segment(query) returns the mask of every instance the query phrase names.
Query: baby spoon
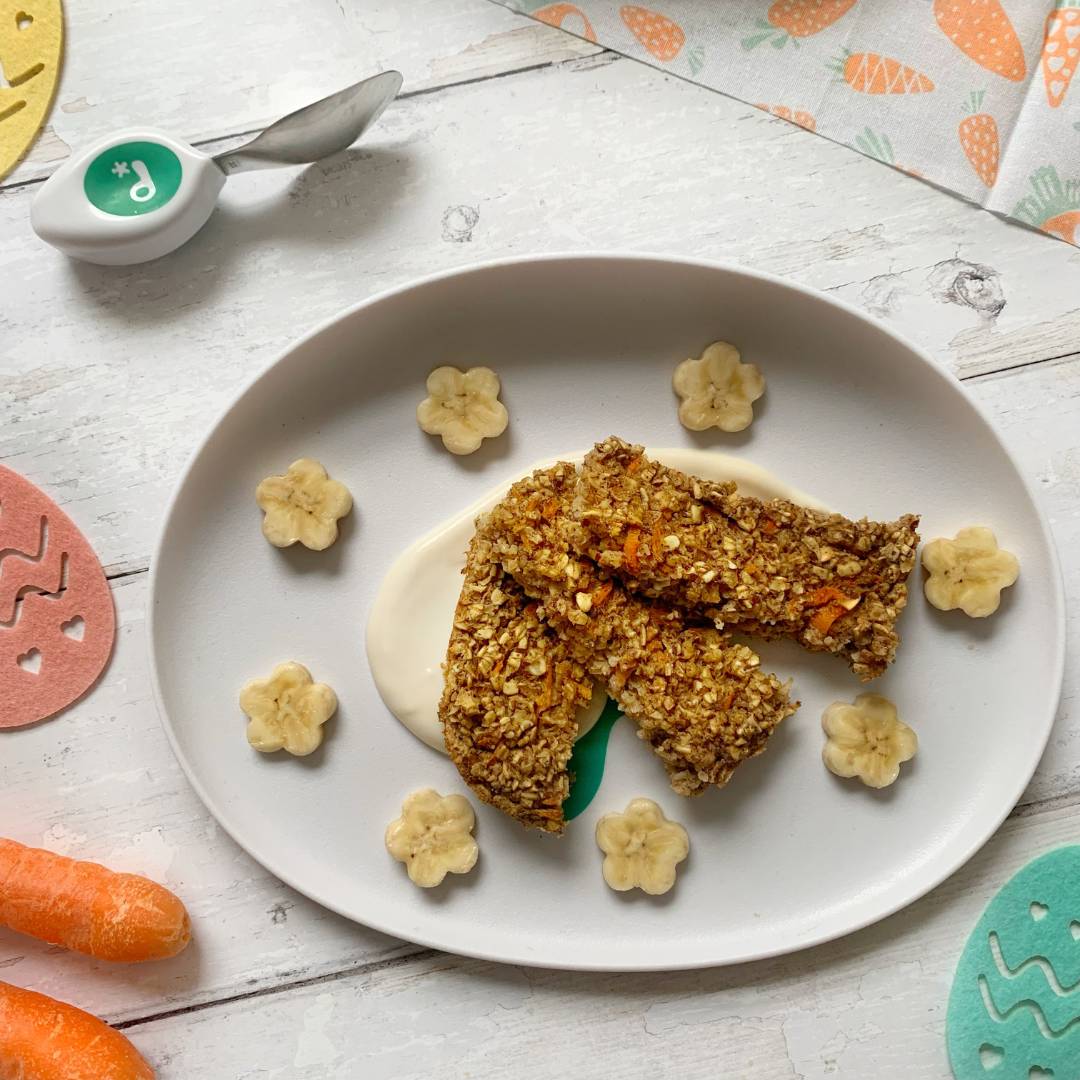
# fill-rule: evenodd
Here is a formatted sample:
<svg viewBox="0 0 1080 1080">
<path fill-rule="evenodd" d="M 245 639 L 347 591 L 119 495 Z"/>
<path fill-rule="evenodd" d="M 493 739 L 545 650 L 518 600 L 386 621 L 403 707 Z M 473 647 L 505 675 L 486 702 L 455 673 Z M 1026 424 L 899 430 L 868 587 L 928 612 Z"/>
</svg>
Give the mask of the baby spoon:
<svg viewBox="0 0 1080 1080">
<path fill-rule="evenodd" d="M 200 229 L 212 212 L 227 177 L 235 172 L 314 162 L 349 147 L 370 127 L 401 88 L 402 75 L 391 69 L 286 115 L 243 146 L 212 156 L 154 129 L 127 130 L 104 138 L 64 164 L 44 184 L 31 205 L 31 224 L 39 237 L 70 256 L 97 264 L 126 265 L 155 259 L 181 246 Z"/>
</svg>

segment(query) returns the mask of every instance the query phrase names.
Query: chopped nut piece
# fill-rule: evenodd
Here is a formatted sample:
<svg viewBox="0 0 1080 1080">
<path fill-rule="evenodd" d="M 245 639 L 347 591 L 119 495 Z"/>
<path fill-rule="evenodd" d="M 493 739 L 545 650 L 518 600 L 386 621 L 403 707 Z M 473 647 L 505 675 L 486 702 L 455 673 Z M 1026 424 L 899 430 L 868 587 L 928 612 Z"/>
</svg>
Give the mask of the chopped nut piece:
<svg viewBox="0 0 1080 1080">
<path fill-rule="evenodd" d="M 715 427 L 727 432 L 738 432 L 749 426 L 753 419 L 752 403 L 760 398 L 765 390 L 765 381 L 757 365 L 741 363 L 739 351 L 729 343 L 718 341 L 708 346 L 699 359 L 686 359 L 676 368 L 673 378 L 673 388 L 682 400 L 679 407 L 679 419 L 689 430 L 700 431 Z"/>
<path fill-rule="evenodd" d="M 923 550 L 922 565 L 929 575 L 924 587 L 926 597 L 933 606 L 944 611 L 959 608 L 972 618 L 988 617 L 999 608 L 1002 589 L 1014 585 L 1019 573 L 1019 563 L 1015 555 L 998 547 L 994 533 L 986 527 L 969 527 L 960 530 L 952 540 L 940 538 L 928 543 Z"/>
<path fill-rule="evenodd" d="M 337 709 L 337 697 L 328 685 L 314 682 L 308 668 L 291 661 L 276 666 L 269 678 L 249 681 L 240 692 L 240 707 L 249 718 L 246 734 L 249 744 L 259 752 L 270 753 L 282 749 L 296 756 L 306 756 L 318 748 L 323 738 L 322 727 Z"/>
<path fill-rule="evenodd" d="M 865 693 L 858 696 L 853 704 L 838 701 L 827 708 L 822 719 L 823 728 L 828 736 L 823 752 L 823 762 L 831 772 L 843 778 L 858 777 L 867 787 L 882 788 L 891 785 L 898 777 L 901 763 L 910 760 L 916 753 L 918 742 L 914 731 L 899 719 L 896 707 L 892 702 L 877 694 Z"/>
<path fill-rule="evenodd" d="M 417 420 L 422 430 L 431 435 L 440 435 L 446 449 L 457 455 L 471 454 L 479 448 L 483 440 L 501 435 L 508 425 L 508 412 L 499 400 L 500 384 L 498 376 L 488 367 L 475 367 L 463 372 L 453 366 L 443 366 L 432 371 L 426 382 L 428 395 L 417 408 Z"/>
<path fill-rule="evenodd" d="M 677 865 L 687 857 L 689 850 L 689 837 L 683 826 L 666 818 L 660 807 L 651 799 L 637 798 L 631 801 L 624 812 L 604 815 L 596 825 L 596 842 L 604 853 L 603 876 L 608 886 L 619 892 L 639 888 L 651 895 L 660 895 L 669 891 L 675 883 Z"/>
<path fill-rule="evenodd" d="M 420 887 L 430 888 L 440 885 L 447 873 L 465 874 L 475 866 L 478 856 L 478 845 L 471 834 L 475 824 L 475 815 L 467 799 L 457 794 L 443 797 L 432 788 L 412 792 L 404 801 L 401 815 L 386 828 L 385 843 L 388 852 L 397 860 L 404 863 L 411 881 Z"/>
<path fill-rule="evenodd" d="M 352 499 L 347 487 L 338 481 L 329 479 L 325 468 L 314 459 L 302 458 L 292 463 L 284 475 L 271 476 L 261 481 L 256 490 L 256 501 L 264 513 L 262 531 L 267 540 L 276 547 L 287 547 L 298 541 L 311 550 L 324 550 L 334 543 L 338 535 L 338 520 L 348 514 L 352 507 Z"/>
<path fill-rule="evenodd" d="M 781 500 L 764 501 L 739 495 L 733 483 L 707 483 L 647 459 L 640 448 L 611 437 L 588 454 L 577 485 L 574 514 L 578 527 L 572 534 L 576 550 L 618 576 L 634 591 L 712 619 L 718 626 L 765 638 L 791 637 L 812 651 L 828 651 L 842 657 L 863 680 L 884 673 L 900 641 L 894 625 L 907 600 L 907 579 L 915 560 L 918 518 L 908 515 L 893 523 L 857 522 Z M 676 537 L 680 546 L 672 549 L 631 540 L 657 532 Z"/>
</svg>

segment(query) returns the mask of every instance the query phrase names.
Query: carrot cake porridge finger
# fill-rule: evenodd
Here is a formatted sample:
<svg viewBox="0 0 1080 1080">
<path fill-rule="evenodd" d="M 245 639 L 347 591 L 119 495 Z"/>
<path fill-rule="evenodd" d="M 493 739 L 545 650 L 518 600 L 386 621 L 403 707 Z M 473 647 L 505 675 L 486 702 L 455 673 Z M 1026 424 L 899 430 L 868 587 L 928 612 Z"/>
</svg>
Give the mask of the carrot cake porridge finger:
<svg viewBox="0 0 1080 1080">
<path fill-rule="evenodd" d="M 907 581 L 916 556 L 918 518 L 908 514 L 891 523 L 855 521 L 779 499 L 766 501 L 739 495 L 733 483 L 709 483 L 648 459 L 641 449 L 612 436 L 591 450 L 580 473 L 573 513 L 577 527 L 569 533 L 576 549 L 625 582 L 633 591 L 709 617 L 722 627 L 765 638 L 792 637 L 809 650 L 838 654 L 864 680 L 881 675 L 894 658 L 900 640 L 895 624 L 907 600 Z"/>
<path fill-rule="evenodd" d="M 724 785 L 740 762 L 763 751 L 775 726 L 797 708 L 778 679 L 759 670 L 760 659 L 746 646 L 733 644 L 714 628 L 688 627 L 679 613 L 634 596 L 594 564 L 572 553 L 567 534 L 575 526 L 568 512 L 577 482 L 574 466 L 562 462 L 514 485 L 506 498 L 480 524 L 479 532 L 507 572 L 542 603 L 542 613 L 592 675 L 605 680 L 608 690 L 664 764 L 674 791 L 684 795 L 698 794 L 710 785 Z"/>
<path fill-rule="evenodd" d="M 541 618 L 538 606 L 498 565 L 485 538 L 477 535 L 470 545 L 445 664 L 445 685 L 439 708 L 447 751 L 465 782 L 480 799 L 529 826 L 560 834 L 565 826 L 562 805 L 569 793 L 568 764 L 578 729 L 577 713 L 591 700 L 593 682 L 565 644 Z"/>
</svg>

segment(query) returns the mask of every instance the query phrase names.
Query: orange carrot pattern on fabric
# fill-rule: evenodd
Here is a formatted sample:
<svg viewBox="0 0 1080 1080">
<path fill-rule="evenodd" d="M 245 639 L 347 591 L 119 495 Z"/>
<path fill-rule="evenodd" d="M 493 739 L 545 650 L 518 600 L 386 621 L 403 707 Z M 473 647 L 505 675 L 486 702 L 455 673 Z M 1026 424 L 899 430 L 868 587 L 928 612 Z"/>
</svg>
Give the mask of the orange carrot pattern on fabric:
<svg viewBox="0 0 1080 1080">
<path fill-rule="evenodd" d="M 1080 227 L 1080 178 L 1062 182 L 1054 166 L 1046 166 L 1036 171 L 1030 178 L 1032 193 L 1017 203 L 1012 212 L 1013 217 L 1073 244 L 1078 244 Z"/>
<path fill-rule="evenodd" d="M 85 1011 L 42 994 L 0 982 L 0 1077 L 21 1078 L 36 1080 L 154 1080 L 155 1072 L 125 1036 Z"/>
<path fill-rule="evenodd" d="M 934 0 L 934 15 L 940 28 L 968 57 L 988 70 L 1012 81 L 1022 81 L 1028 72 L 1021 42 L 1000 0 Z"/>
<path fill-rule="evenodd" d="M 783 105 L 770 106 L 765 103 L 756 103 L 754 107 L 811 131 L 816 131 L 816 121 L 814 116 L 805 110 L 794 110 Z"/>
<path fill-rule="evenodd" d="M 743 49 L 750 50 L 767 41 L 775 48 L 782 48 L 791 40 L 797 47 L 799 38 L 814 35 L 834 24 L 854 6 L 857 0 L 775 0 L 768 10 L 765 20 L 756 20 L 759 32 L 748 36 L 742 40 Z"/>
<path fill-rule="evenodd" d="M 959 139 L 964 153 L 986 187 L 993 187 L 997 179 L 1000 161 L 1000 142 L 998 126 L 993 116 L 981 110 L 985 91 L 972 94 L 966 107 L 969 114 L 962 119 L 958 128 Z"/>
<path fill-rule="evenodd" d="M 620 15 L 624 23 L 644 47 L 656 58 L 665 62 L 676 59 L 685 42 L 685 35 L 681 27 L 667 16 L 644 7 L 628 5 L 620 8 Z"/>
<path fill-rule="evenodd" d="M 913 94 L 934 91 L 934 84 L 929 77 L 895 59 L 871 52 L 852 53 L 846 52 L 830 67 L 842 75 L 844 81 L 856 91 L 869 94 Z"/>
<path fill-rule="evenodd" d="M 597 39 L 593 27 L 585 13 L 576 5 L 572 3 L 561 2 L 548 5 L 530 13 L 533 18 L 575 34 L 592 43 L 596 43 Z M 576 29 L 572 22 L 580 18 L 581 30 Z M 565 25 L 568 19 L 572 21 L 570 25 Z"/>
<path fill-rule="evenodd" d="M 163 886 L 138 875 L 114 872 L 93 862 L 79 861 L 0 838 L 0 925 L 96 958 L 121 962 L 135 962 L 168 958 L 182 951 L 191 939 L 189 916 L 180 900 Z"/>
<path fill-rule="evenodd" d="M 1060 107 L 1080 64 L 1080 0 L 1059 0 L 1056 8 L 1046 18 L 1044 42 L 1040 62 L 1047 94 L 1048 103 L 1051 108 Z"/>
</svg>

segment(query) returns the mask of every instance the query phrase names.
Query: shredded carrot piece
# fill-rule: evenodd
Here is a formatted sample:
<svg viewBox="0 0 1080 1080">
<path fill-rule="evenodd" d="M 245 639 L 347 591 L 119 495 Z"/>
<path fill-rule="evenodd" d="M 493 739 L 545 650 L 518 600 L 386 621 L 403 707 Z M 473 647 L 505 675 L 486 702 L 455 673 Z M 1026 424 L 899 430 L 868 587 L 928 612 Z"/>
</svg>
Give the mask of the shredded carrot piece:
<svg viewBox="0 0 1080 1080">
<path fill-rule="evenodd" d="M 824 635 L 829 633 L 832 626 L 840 616 L 846 613 L 846 608 L 839 604 L 833 603 L 818 609 L 811 618 L 810 625 Z"/>
<path fill-rule="evenodd" d="M 545 711 L 550 707 L 553 701 L 554 679 L 554 671 L 553 667 L 549 666 L 545 676 L 544 688 L 538 700 L 538 711 Z"/>
<path fill-rule="evenodd" d="M 661 538 L 659 524 L 659 520 L 655 520 L 652 529 L 652 557 L 654 561 L 658 561 L 661 557 Z"/>
<path fill-rule="evenodd" d="M 773 535 L 778 531 L 779 527 L 776 522 L 769 518 L 762 518 L 760 521 L 760 525 L 761 531 L 767 535 Z"/>
<path fill-rule="evenodd" d="M 544 519 L 550 521 L 556 516 L 560 504 L 558 498 L 552 497 L 546 501 L 543 505 L 541 512 Z"/>
<path fill-rule="evenodd" d="M 638 560 L 638 552 L 641 530 L 637 527 L 629 529 L 623 548 L 624 564 L 634 575 L 640 571 L 640 564 Z"/>
<path fill-rule="evenodd" d="M 600 583 L 592 594 L 592 609 L 600 608 L 609 598 L 613 590 L 613 583 L 609 581 Z"/>
<path fill-rule="evenodd" d="M 735 691 L 733 689 L 728 695 L 723 704 L 723 708 L 726 712 L 733 705 L 736 695 Z"/>
<path fill-rule="evenodd" d="M 832 586 L 824 586 L 816 589 L 807 595 L 805 602 L 806 606 L 811 607 L 820 607 L 835 601 L 848 601 L 849 599 L 839 590 Z"/>
<path fill-rule="evenodd" d="M 636 473 L 640 467 L 642 462 L 642 458 L 640 455 L 632 459 L 628 464 L 625 471 L 630 474 Z"/>
<path fill-rule="evenodd" d="M 743 571 L 754 576 L 761 570 L 755 562 L 751 561 L 744 566 Z"/>
</svg>

